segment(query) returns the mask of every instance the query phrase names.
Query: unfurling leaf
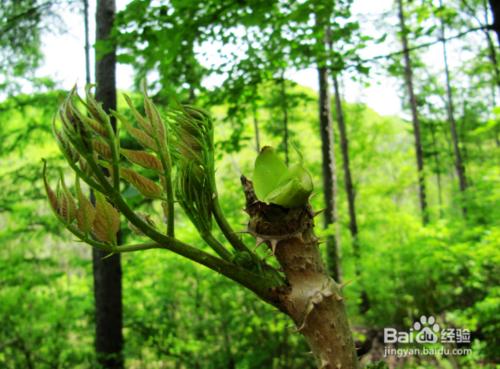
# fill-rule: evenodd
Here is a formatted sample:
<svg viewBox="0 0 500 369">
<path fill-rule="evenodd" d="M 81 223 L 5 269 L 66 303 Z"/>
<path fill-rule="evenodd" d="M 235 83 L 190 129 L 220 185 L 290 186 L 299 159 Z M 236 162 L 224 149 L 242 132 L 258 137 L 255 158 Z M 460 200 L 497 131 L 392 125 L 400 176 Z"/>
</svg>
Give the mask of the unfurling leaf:
<svg viewBox="0 0 500 369">
<path fill-rule="evenodd" d="M 145 132 L 137 128 L 133 127 L 131 123 L 126 119 L 128 118 L 117 112 L 112 113 L 120 120 L 125 128 L 129 134 L 139 142 L 143 147 L 152 149 L 154 151 L 158 151 L 158 146 L 152 137 Z"/>
<path fill-rule="evenodd" d="M 126 149 L 122 149 L 120 152 L 131 162 L 140 166 L 147 169 L 152 169 L 158 171 L 162 171 L 162 166 L 161 161 L 154 156 L 144 151 L 130 150 Z"/>
<path fill-rule="evenodd" d="M 204 233 L 211 231 L 212 213 L 214 194 L 216 193 L 214 173 L 213 123 L 207 113 L 188 106 L 184 106 L 178 111 L 174 112 L 171 116 L 173 122 L 172 129 L 175 138 L 174 143 L 177 160 L 177 169 L 176 192 L 179 203 L 198 230 Z"/>
<path fill-rule="evenodd" d="M 59 207 L 58 209 L 60 215 L 64 220 L 68 224 L 72 222 L 76 217 L 76 204 L 74 199 L 71 193 L 66 186 L 62 173 L 60 179 L 61 189 L 57 195 Z"/>
<path fill-rule="evenodd" d="M 79 228 L 82 232 L 87 233 L 91 231 L 95 218 L 96 211 L 94 207 L 90 201 L 87 197 L 83 195 L 80 185 L 78 176 L 75 183 L 78 203 L 78 207 L 76 215 L 78 229 Z"/>
<path fill-rule="evenodd" d="M 308 171 L 300 163 L 289 168 L 285 164 L 270 147 L 264 147 L 256 159 L 253 180 L 255 192 L 259 200 L 264 202 L 276 204 L 285 207 L 290 208 L 302 206 L 306 204 L 313 189 L 313 185 L 311 177 Z"/>
<path fill-rule="evenodd" d="M 95 139 L 93 140 L 92 141 L 92 146 L 93 148 L 102 158 L 107 159 L 112 159 L 112 153 L 111 149 L 107 144 L 100 140 Z"/>
<path fill-rule="evenodd" d="M 157 136 L 161 145 L 165 144 L 165 127 L 158 110 L 151 99 L 150 99 L 148 95 L 145 81 L 143 81 L 142 87 L 144 98 L 144 107 L 146 114 L 150 124 L 154 131 L 151 133 Z"/>
<path fill-rule="evenodd" d="M 92 116 L 96 120 L 103 126 L 106 124 L 109 124 L 109 118 L 107 114 L 103 108 L 101 103 L 97 101 L 90 91 L 93 86 L 91 85 L 87 85 L 86 89 L 86 106 L 88 111 Z"/>
<path fill-rule="evenodd" d="M 82 122 L 97 134 L 103 137 L 108 138 L 109 136 L 108 132 L 104 126 L 101 123 L 96 120 L 89 117 L 83 116 L 82 117 Z"/>
<path fill-rule="evenodd" d="M 43 168 L 42 173 L 44 184 L 45 190 L 50 203 L 51 207 L 56 214 L 59 214 L 58 207 L 58 202 L 57 197 L 54 191 L 50 188 L 46 175 L 46 169 L 47 165 L 45 159 L 43 162 Z"/>
<path fill-rule="evenodd" d="M 71 146 L 64 137 L 62 132 L 57 131 L 54 126 L 53 131 L 57 142 L 59 147 L 61 151 L 68 161 L 71 161 L 72 163 L 76 163 L 80 160 L 80 156 Z"/>
<path fill-rule="evenodd" d="M 119 213 L 104 197 L 101 193 L 95 191 L 96 199 L 95 217 L 93 223 L 93 231 L 94 235 L 98 240 L 115 244 L 117 232 L 119 231 L 120 224 Z"/>
<path fill-rule="evenodd" d="M 124 97 L 135 118 L 139 124 L 144 130 L 148 135 L 153 135 L 154 131 L 152 125 L 138 112 L 129 96 L 125 94 L 124 93 Z"/>
<path fill-rule="evenodd" d="M 144 196 L 150 198 L 161 198 L 162 193 L 162 189 L 155 183 L 151 180 L 137 173 L 132 170 L 126 168 L 122 168 L 120 173 L 123 179 L 124 179 L 134 186 Z"/>
</svg>

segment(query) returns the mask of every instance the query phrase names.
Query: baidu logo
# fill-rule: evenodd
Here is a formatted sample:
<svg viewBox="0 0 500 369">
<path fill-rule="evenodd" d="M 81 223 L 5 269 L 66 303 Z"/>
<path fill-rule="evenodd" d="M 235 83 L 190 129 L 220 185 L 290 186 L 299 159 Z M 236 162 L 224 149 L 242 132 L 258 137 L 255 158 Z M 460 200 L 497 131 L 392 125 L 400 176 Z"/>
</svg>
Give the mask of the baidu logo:
<svg viewBox="0 0 500 369">
<path fill-rule="evenodd" d="M 471 343 L 470 331 L 467 329 L 451 328 L 441 329 L 440 325 L 437 323 L 435 317 L 422 315 L 412 326 L 408 331 L 399 331 L 394 328 L 384 328 L 384 343 L 420 343 L 420 344 L 441 342 L 442 343 Z"/>
<path fill-rule="evenodd" d="M 436 322 L 434 317 L 432 316 L 427 317 L 423 315 L 420 319 L 413 324 L 413 328 L 416 333 L 415 340 L 418 343 L 436 343 L 438 340 L 438 334 L 440 330 L 439 326 Z"/>
<path fill-rule="evenodd" d="M 465 343 L 470 344 L 471 340 L 471 333 L 469 329 L 453 328 L 441 328 L 434 316 L 428 316 L 422 315 L 411 327 L 408 331 L 399 331 L 394 328 L 384 328 L 384 343 L 386 344 L 384 354 L 385 357 L 390 356 L 405 357 L 413 355 L 439 355 L 452 356 L 467 355 L 471 353 L 471 348 L 461 348 L 454 347 L 450 348 L 447 344 L 454 343 Z M 411 344 L 423 344 L 423 348 Z M 410 344 L 408 346 L 403 344 Z M 431 344 L 428 346 L 424 344 Z"/>
<path fill-rule="evenodd" d="M 440 327 L 433 316 L 428 316 L 422 315 L 407 332 L 399 331 L 394 328 L 384 328 L 384 343 L 434 343 L 438 342 L 438 335 L 440 331 Z"/>
</svg>

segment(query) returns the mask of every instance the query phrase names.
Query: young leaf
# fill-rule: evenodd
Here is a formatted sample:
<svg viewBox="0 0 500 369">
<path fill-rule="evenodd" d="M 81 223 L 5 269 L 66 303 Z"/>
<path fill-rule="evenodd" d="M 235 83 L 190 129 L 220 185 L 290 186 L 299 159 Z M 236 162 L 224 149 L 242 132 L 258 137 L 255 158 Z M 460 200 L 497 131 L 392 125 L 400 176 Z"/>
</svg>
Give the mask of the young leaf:
<svg viewBox="0 0 500 369">
<path fill-rule="evenodd" d="M 108 203 L 102 194 L 96 191 L 95 193 L 96 199 L 95 218 L 93 222 L 93 231 L 94 235 L 98 240 L 115 244 L 116 242 L 116 235 L 119 229 L 120 225 L 119 212 L 109 203 Z"/>
<path fill-rule="evenodd" d="M 45 190 L 50 203 L 51 207 L 56 214 L 60 214 L 59 213 L 58 207 L 59 209 L 58 200 L 56 194 L 50 187 L 46 176 L 46 170 L 47 164 L 45 160 L 43 162 L 43 168 L 42 173 L 44 184 Z"/>
<path fill-rule="evenodd" d="M 80 154 L 74 150 L 72 149 L 71 145 L 64 141 L 64 139 L 62 133 L 56 131 L 55 135 L 56 141 L 61 151 L 67 160 L 72 162 L 73 163 L 77 163 L 80 159 Z"/>
<path fill-rule="evenodd" d="M 82 122 L 91 129 L 97 134 L 103 137 L 108 138 L 109 136 L 108 132 L 104 126 L 96 120 L 86 116 L 82 116 Z"/>
<path fill-rule="evenodd" d="M 156 135 L 161 146 L 165 143 L 165 129 L 163 121 L 160 116 L 159 112 L 153 102 L 149 97 L 147 93 L 147 89 L 144 80 L 142 86 L 144 97 L 144 106 L 147 117 L 154 131 L 152 134 Z"/>
<path fill-rule="evenodd" d="M 296 178 L 292 178 L 292 179 L 277 188 L 270 193 L 266 197 L 266 202 L 273 203 L 284 207 L 291 208 L 298 207 L 306 204 L 312 190 L 304 187 L 300 181 Z"/>
<path fill-rule="evenodd" d="M 92 142 L 92 146 L 93 148 L 102 158 L 111 160 L 112 158 L 112 153 L 111 149 L 107 144 L 102 141 L 97 139 L 93 139 Z"/>
<path fill-rule="evenodd" d="M 82 193 L 79 179 L 77 176 L 75 183 L 77 197 L 78 203 L 78 207 L 76 215 L 77 223 L 78 228 L 83 232 L 86 233 L 90 232 L 95 219 L 96 210 L 88 198 Z"/>
<path fill-rule="evenodd" d="M 150 135 L 154 134 L 154 132 L 153 128 L 149 122 L 138 112 L 129 96 L 125 94 L 123 95 L 125 99 L 135 118 L 139 124 L 144 130 L 148 135 Z"/>
<path fill-rule="evenodd" d="M 69 224 L 76 218 L 76 204 L 74 199 L 71 193 L 66 186 L 62 173 L 60 177 L 61 190 L 58 194 L 59 209 L 59 213 L 64 220 Z"/>
<path fill-rule="evenodd" d="M 150 198 L 160 198 L 162 194 L 162 189 L 155 183 L 151 180 L 137 173 L 132 170 L 126 168 L 122 168 L 120 172 L 123 178 L 135 187 L 136 187 L 139 192 L 144 196 Z"/>
<path fill-rule="evenodd" d="M 87 85 L 86 89 L 86 103 L 87 109 L 94 119 L 98 121 L 102 125 L 109 124 L 109 117 L 103 108 L 101 103 L 96 100 L 90 91 L 93 85 Z"/>
<path fill-rule="evenodd" d="M 301 206 L 306 204 L 313 189 L 313 185 L 311 177 L 308 171 L 300 164 L 287 168 L 285 164 L 270 147 L 265 147 L 258 156 L 256 160 L 254 174 L 254 187 L 257 197 L 264 202 L 276 204 L 284 207 L 291 208 Z"/>
<path fill-rule="evenodd" d="M 120 151 L 129 161 L 142 167 L 148 169 L 152 169 L 158 171 L 162 171 L 162 166 L 161 161 L 154 156 L 144 151 L 131 150 L 125 149 L 121 149 Z"/>
<path fill-rule="evenodd" d="M 281 160 L 272 147 L 266 146 L 261 151 L 257 157 L 253 176 L 253 182 L 256 195 L 263 202 L 267 195 L 277 187 L 279 181 L 282 176 L 286 174 L 288 170 L 284 162 Z"/>
<path fill-rule="evenodd" d="M 140 143 L 143 147 L 152 149 L 154 151 L 158 151 L 158 146 L 154 140 L 148 134 L 143 131 L 132 126 L 132 125 L 121 113 L 115 112 L 112 114 L 121 121 L 128 133 Z"/>
</svg>

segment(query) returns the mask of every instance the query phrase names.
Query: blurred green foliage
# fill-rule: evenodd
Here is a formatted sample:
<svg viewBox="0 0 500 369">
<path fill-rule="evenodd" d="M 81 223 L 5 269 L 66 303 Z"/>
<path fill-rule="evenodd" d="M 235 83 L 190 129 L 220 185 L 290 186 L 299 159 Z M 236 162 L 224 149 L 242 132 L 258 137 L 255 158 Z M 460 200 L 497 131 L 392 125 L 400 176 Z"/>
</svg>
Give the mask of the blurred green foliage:
<svg viewBox="0 0 500 369">
<path fill-rule="evenodd" d="M 361 342 L 387 326 L 407 329 L 419 315 L 434 315 L 443 326 L 471 329 L 473 341 L 473 355 L 455 358 L 463 368 L 492 367 L 497 356 L 500 302 L 499 276 L 500 254 L 500 199 L 498 150 L 488 133 L 473 133 L 482 146 L 469 145 L 468 167 L 473 184 L 467 197 L 471 216 L 466 222 L 462 219 L 451 165 L 442 167 L 443 203 L 439 209 L 435 186 L 431 186 L 432 223 L 425 228 L 421 226 L 416 200 L 416 180 L 411 134 L 407 123 L 395 117 L 382 117 L 361 104 L 346 104 L 353 170 L 356 182 L 364 286 L 370 299 L 371 309 L 363 316 L 357 310 L 362 284 L 355 279 L 353 258 L 347 223 L 346 199 L 340 191 L 340 232 L 343 240 L 342 261 L 347 285 L 344 289 L 356 337 Z M 88 246 L 77 243 L 57 224 L 42 193 L 39 158 L 46 157 L 57 167 L 61 159 L 48 129 L 58 101 L 58 92 L 6 100 L 0 107 L 0 161 L 0 322 L 0 366 L 7 368 L 88 368 L 94 365 L 93 338 L 93 303 L 90 250 Z M 313 362 L 300 335 L 295 334 L 292 323 L 248 292 L 208 270 L 167 252 L 155 250 L 123 255 L 126 361 L 129 368 L 312 368 Z M 244 200 L 238 179 L 241 172 L 250 176 L 256 153 L 252 138 L 251 115 L 245 115 L 241 135 L 248 138 L 237 152 L 219 155 L 216 163 L 218 187 L 224 212 L 235 227 L 245 228 Z M 313 178 L 316 193 L 321 193 L 321 161 L 314 92 L 299 86 L 292 86 L 291 93 L 306 96 L 302 103 L 290 108 L 290 128 Z M 229 106 L 222 104 L 214 107 L 216 143 L 224 142 L 232 133 L 232 124 L 225 119 Z M 183 214 L 177 214 L 178 238 L 205 249 L 194 227 Z M 262 130 L 262 144 L 278 146 L 282 138 L 271 130 Z M 432 368 L 434 363 L 414 358 L 404 361 L 407 368 Z M 272 115 L 264 108 L 258 107 L 263 127 L 273 124 Z M 150 202 L 136 205 L 157 214 L 155 221 L 161 222 L 161 210 Z M 312 196 L 313 208 L 322 209 L 322 196 Z M 450 365 L 447 358 L 440 358 L 444 368 Z M 265 101 L 268 91 L 264 88 L 260 93 Z M 298 161 L 297 152 L 291 151 L 292 160 Z M 133 202 L 133 189 L 126 190 Z M 433 181 L 435 173 L 429 173 L 429 181 Z"/>
</svg>

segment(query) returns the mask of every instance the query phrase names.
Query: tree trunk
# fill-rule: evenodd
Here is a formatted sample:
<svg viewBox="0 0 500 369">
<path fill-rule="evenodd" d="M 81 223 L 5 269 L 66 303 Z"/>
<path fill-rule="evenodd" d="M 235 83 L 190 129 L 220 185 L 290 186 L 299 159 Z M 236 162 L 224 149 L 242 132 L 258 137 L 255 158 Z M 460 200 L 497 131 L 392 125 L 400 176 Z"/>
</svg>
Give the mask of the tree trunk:
<svg viewBox="0 0 500 369">
<path fill-rule="evenodd" d="M 497 36 L 497 40 L 500 47 L 500 4 L 498 0 L 489 0 L 490 5 L 493 16 L 493 20 L 492 29 L 496 32 Z"/>
<path fill-rule="evenodd" d="M 314 214 L 309 205 L 299 208 L 287 209 L 273 204 L 268 205 L 257 200 L 250 181 L 243 177 L 242 181 L 246 197 L 246 210 L 250 217 L 248 229 L 255 237 L 265 240 L 273 251 L 286 277 L 287 285 L 276 288 L 274 305 L 293 319 L 298 330 L 306 339 L 317 360 L 319 369 L 354 369 L 359 368 L 352 335 L 340 286 L 331 278 L 322 261 L 318 244 L 318 239 L 314 234 Z"/>
<path fill-rule="evenodd" d="M 336 196 L 337 192 L 336 167 L 334 148 L 334 137 L 329 89 L 328 82 L 328 70 L 326 66 L 318 66 L 319 86 L 319 115 L 321 139 L 322 159 L 323 187 L 324 199 L 326 207 L 324 217 L 324 229 L 328 228 L 332 226 L 336 226 L 337 218 Z M 335 281 L 340 282 L 341 278 L 340 255 L 340 240 L 338 232 L 334 235 L 328 235 L 326 239 L 326 243 L 328 259 L 327 259 L 330 272 Z"/>
<path fill-rule="evenodd" d="M 84 48 L 85 52 L 85 67 L 86 75 L 85 73 L 86 80 L 86 84 L 90 84 L 91 82 L 90 67 L 90 57 L 89 24 L 89 9 L 88 0 L 83 0 L 84 10 L 84 22 L 85 44 Z"/>
<path fill-rule="evenodd" d="M 284 75 L 284 69 L 281 74 L 280 81 L 280 98 L 282 110 L 283 128 L 283 142 L 285 154 L 285 162 L 287 166 L 289 163 L 289 142 L 288 119 L 288 106 L 287 99 L 286 84 L 285 86 L 286 81 Z"/>
<path fill-rule="evenodd" d="M 484 32 L 488 46 L 488 56 L 492 65 L 494 73 L 495 81 L 495 86 L 492 86 L 492 106 L 495 107 L 496 105 L 496 100 L 497 90 L 500 94 L 500 72 L 498 64 L 496 47 L 489 31 L 490 30 L 485 30 Z M 495 142 L 497 147 L 500 147 L 500 143 L 499 134 L 500 129 L 497 125 L 494 130 L 493 134 Z M 487 24 L 489 24 L 489 8 L 486 0 L 485 0 L 483 4 L 484 8 L 485 18 Z"/>
<path fill-rule="evenodd" d="M 255 101 L 252 101 L 252 112 L 253 118 L 254 132 L 255 142 L 256 152 L 259 153 L 260 151 L 260 134 L 258 118 L 257 105 Z"/>
<path fill-rule="evenodd" d="M 413 75 L 410 54 L 408 46 L 407 31 L 405 23 L 402 0 L 397 0 L 398 4 L 402 46 L 405 66 L 404 71 L 405 82 L 408 91 L 410 108 L 411 108 L 413 129 L 415 145 L 419 192 L 419 200 L 422 217 L 422 221 L 424 225 L 428 223 L 429 219 L 427 206 L 426 191 L 423 153 L 420 130 L 420 123 L 417 110 L 417 103 L 413 85 Z"/>
<path fill-rule="evenodd" d="M 344 179 L 345 188 L 347 197 L 349 217 L 349 228 L 352 240 L 352 245 L 354 257 L 355 273 L 361 286 L 361 297 L 360 312 L 365 313 L 369 308 L 369 301 L 361 279 L 362 270 L 361 263 L 361 252 L 359 242 L 358 227 L 355 204 L 355 192 L 352 180 L 350 165 L 349 146 L 343 109 L 341 100 L 340 91 L 337 75 L 332 70 L 332 79 L 333 83 L 337 122 L 338 126 L 343 163 Z M 330 44 L 330 50 L 332 47 Z"/>
<path fill-rule="evenodd" d="M 454 112 L 453 97 L 451 87 L 450 76 L 447 55 L 447 50 L 445 36 L 445 28 L 444 21 L 441 19 L 440 25 L 441 29 L 441 36 L 443 52 L 443 58 L 445 70 L 446 87 L 447 95 L 447 112 L 453 146 L 455 164 L 455 168 L 459 182 L 459 186 L 462 196 L 461 200 L 463 216 L 467 217 L 467 208 L 465 204 L 465 193 L 467 189 L 467 183 L 465 169 L 460 149 Z M 442 0 L 440 0 L 440 5 L 442 8 Z"/>
<path fill-rule="evenodd" d="M 330 274 L 340 284 L 342 276 L 340 258 L 340 234 L 337 222 L 337 206 L 336 202 L 337 192 L 336 167 L 333 123 L 332 122 L 331 100 L 330 95 L 328 79 L 328 61 L 327 57 L 328 34 L 328 27 L 333 9 L 329 5 L 325 4 L 317 7 L 315 15 L 315 32 L 321 35 L 316 41 L 319 47 L 316 61 L 318 73 L 319 85 L 319 117 L 322 155 L 322 169 L 324 201 L 325 205 L 324 224 L 324 229 L 333 228 L 334 233 L 329 232 L 326 238 L 327 263 Z"/>
<path fill-rule="evenodd" d="M 495 79 L 496 88 L 500 91 L 500 71 L 498 65 L 497 57 L 496 52 L 496 48 L 489 32 L 485 32 L 485 36 L 487 41 L 488 47 L 488 56 L 492 65 L 494 73 Z"/>
<path fill-rule="evenodd" d="M 443 218 L 443 209 L 442 188 L 441 167 L 441 163 L 439 153 L 434 123 L 431 123 L 430 132 L 431 130 L 431 135 L 434 151 L 434 157 L 436 169 L 436 182 L 438 194 L 439 218 Z"/>
<path fill-rule="evenodd" d="M 121 275 L 122 277 L 120 254 L 116 254 L 103 260 L 107 253 L 93 249 L 94 294 L 95 298 L 96 335 L 95 344 L 98 362 L 101 367 L 107 369 L 122 369 L 124 365 L 123 352 L 122 317 L 122 294 Z M 116 58 L 115 49 L 96 60 L 96 99 L 102 103 L 105 110 L 116 109 L 116 83 L 115 76 Z M 96 14 L 96 40 L 106 40 L 110 35 L 115 14 L 115 0 L 98 0 Z"/>
</svg>

